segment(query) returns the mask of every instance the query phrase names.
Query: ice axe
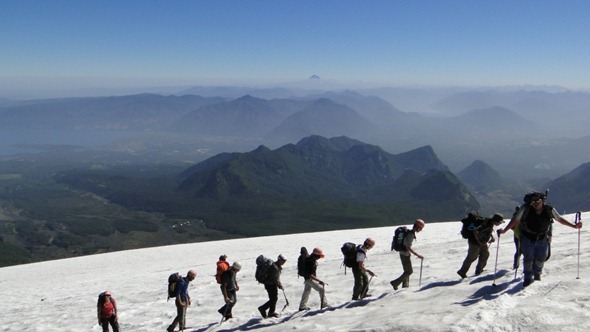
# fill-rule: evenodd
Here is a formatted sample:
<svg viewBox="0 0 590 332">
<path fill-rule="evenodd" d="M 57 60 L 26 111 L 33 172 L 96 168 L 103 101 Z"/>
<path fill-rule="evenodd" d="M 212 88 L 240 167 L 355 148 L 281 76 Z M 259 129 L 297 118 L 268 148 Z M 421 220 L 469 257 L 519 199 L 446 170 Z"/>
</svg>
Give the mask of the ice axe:
<svg viewBox="0 0 590 332">
<path fill-rule="evenodd" d="M 283 288 L 280 289 L 282 290 L 286 303 L 281 311 L 281 312 L 284 311 L 287 306 L 289 306 L 289 302 L 286 296 L 285 292 Z"/>
</svg>

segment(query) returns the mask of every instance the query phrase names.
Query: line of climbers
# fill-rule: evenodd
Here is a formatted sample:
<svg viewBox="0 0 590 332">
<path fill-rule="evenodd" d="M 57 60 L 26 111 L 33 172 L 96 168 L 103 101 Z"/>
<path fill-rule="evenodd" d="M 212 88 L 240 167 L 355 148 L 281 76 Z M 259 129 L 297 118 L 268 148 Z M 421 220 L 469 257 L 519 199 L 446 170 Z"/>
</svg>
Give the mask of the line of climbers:
<svg viewBox="0 0 590 332">
<path fill-rule="evenodd" d="M 543 267 L 550 255 L 550 245 L 552 234 L 552 224 L 555 220 L 564 225 L 577 229 L 582 227 L 581 220 L 571 223 L 558 214 L 556 210 L 546 202 L 546 193 L 532 192 L 525 195 L 523 205 L 517 207 L 515 212 L 507 226 L 497 230 L 497 237 L 513 229 L 516 249 L 514 257 L 513 269 L 517 270 L 519 266 L 519 256 L 523 255 L 524 278 L 523 285 L 525 288 L 535 281 L 540 281 Z M 495 241 L 494 228 L 505 222 L 503 216 L 497 212 L 490 218 L 481 217 L 473 210 L 462 221 L 461 236 L 469 241 L 467 255 L 457 273 L 462 278 L 467 278 L 467 273 L 473 261 L 478 260 L 475 271 L 476 276 L 483 272 L 489 257 L 489 245 Z M 352 268 L 354 279 L 352 300 L 358 300 L 372 296 L 368 293 L 370 281 L 376 275 L 364 265 L 368 251 L 375 246 L 375 239 L 368 238 L 361 244 L 346 242 L 341 248 L 344 258 L 342 265 Z M 275 261 L 260 254 L 256 259 L 255 279 L 264 286 L 268 294 L 268 301 L 257 308 L 263 318 L 280 316 L 276 311 L 279 289 L 284 291 L 280 278 L 286 259 L 281 253 Z M 413 271 L 411 257 L 412 253 L 422 261 L 425 257 L 417 253 L 412 246 L 418 232 L 423 230 L 425 223 L 422 219 L 417 219 L 411 228 L 402 226 L 395 229 L 390 250 L 398 251 L 403 271 L 399 277 L 389 282 L 395 291 L 400 286 L 407 288 Z M 309 310 L 307 303 L 312 289 L 319 292 L 321 309 L 329 307 L 325 292 L 325 283 L 317 277 L 318 260 L 324 257 L 322 249 L 316 246 L 309 255 L 306 248 L 302 246 L 297 263 L 297 274 L 304 278 L 304 288 L 299 305 L 299 311 Z M 232 309 L 237 303 L 237 292 L 240 288 L 235 275 L 241 270 L 241 263 L 235 262 L 230 265 L 226 255 L 221 255 L 217 263 L 216 277 L 225 303 L 218 311 L 222 316 L 222 321 L 233 318 Z M 188 288 L 189 283 L 197 277 L 196 271 L 191 269 L 184 278 L 178 272 L 170 275 L 168 281 L 168 298 L 174 298 L 178 314 L 166 330 L 173 332 L 177 325 L 184 331 L 187 306 L 191 304 Z M 106 332 L 110 323 L 115 332 L 119 331 L 116 301 L 108 290 L 99 295 L 97 307 L 99 324 Z M 289 304 L 285 294 L 286 307 Z"/>
</svg>

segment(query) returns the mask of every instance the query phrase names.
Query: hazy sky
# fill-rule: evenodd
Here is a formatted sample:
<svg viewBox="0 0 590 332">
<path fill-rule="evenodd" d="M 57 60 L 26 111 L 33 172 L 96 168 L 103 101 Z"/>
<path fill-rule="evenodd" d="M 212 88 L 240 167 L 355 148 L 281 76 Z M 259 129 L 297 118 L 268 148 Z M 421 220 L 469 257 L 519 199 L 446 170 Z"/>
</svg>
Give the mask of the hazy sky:
<svg viewBox="0 0 590 332">
<path fill-rule="evenodd" d="M 362 82 L 381 85 L 559 85 L 571 88 L 590 88 L 590 0 L 489 1 L 421 0 L 352 1 L 340 0 L 197 1 L 21 0 L 0 0 L 0 92 L 40 88 L 107 87 L 180 85 L 257 85 L 304 80 L 315 73 L 323 79 L 343 83 Z"/>
</svg>

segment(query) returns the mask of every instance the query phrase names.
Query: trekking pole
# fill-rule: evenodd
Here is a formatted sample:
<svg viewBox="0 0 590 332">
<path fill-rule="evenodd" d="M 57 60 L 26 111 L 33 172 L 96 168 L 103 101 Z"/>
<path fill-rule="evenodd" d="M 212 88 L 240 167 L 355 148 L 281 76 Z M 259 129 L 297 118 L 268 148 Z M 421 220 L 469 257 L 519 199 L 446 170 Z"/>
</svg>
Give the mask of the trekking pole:
<svg viewBox="0 0 590 332">
<path fill-rule="evenodd" d="M 578 228 L 578 251 L 577 256 L 578 254 L 577 269 L 577 279 L 580 279 L 580 238 L 581 228 Z M 581 223 L 581 213 L 582 212 L 578 211 L 575 216 L 575 223 L 573 224 L 577 225 L 580 221 Z"/>
<path fill-rule="evenodd" d="M 421 287 L 422 272 L 423 268 L 423 259 L 421 259 L 420 271 L 419 280 L 419 287 Z"/>
<path fill-rule="evenodd" d="M 497 266 L 498 260 L 499 249 L 500 245 L 500 241 L 501 237 L 499 232 L 497 233 L 498 237 L 497 245 L 496 256 L 495 262 L 494 275 L 494 280 L 492 285 L 495 287 L 496 285 L 495 281 L 496 281 Z"/>
</svg>

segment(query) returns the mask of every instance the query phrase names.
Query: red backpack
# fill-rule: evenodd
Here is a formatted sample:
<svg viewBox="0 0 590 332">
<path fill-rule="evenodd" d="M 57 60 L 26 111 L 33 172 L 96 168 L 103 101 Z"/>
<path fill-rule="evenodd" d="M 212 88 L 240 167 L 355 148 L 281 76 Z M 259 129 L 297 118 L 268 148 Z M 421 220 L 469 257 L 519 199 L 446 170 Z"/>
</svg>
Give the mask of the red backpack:
<svg viewBox="0 0 590 332">
<path fill-rule="evenodd" d="M 223 272 L 224 272 L 229 269 L 229 263 L 226 261 L 219 261 L 215 264 L 217 264 L 216 280 L 218 284 L 221 284 L 222 283 L 221 279 Z"/>
</svg>

